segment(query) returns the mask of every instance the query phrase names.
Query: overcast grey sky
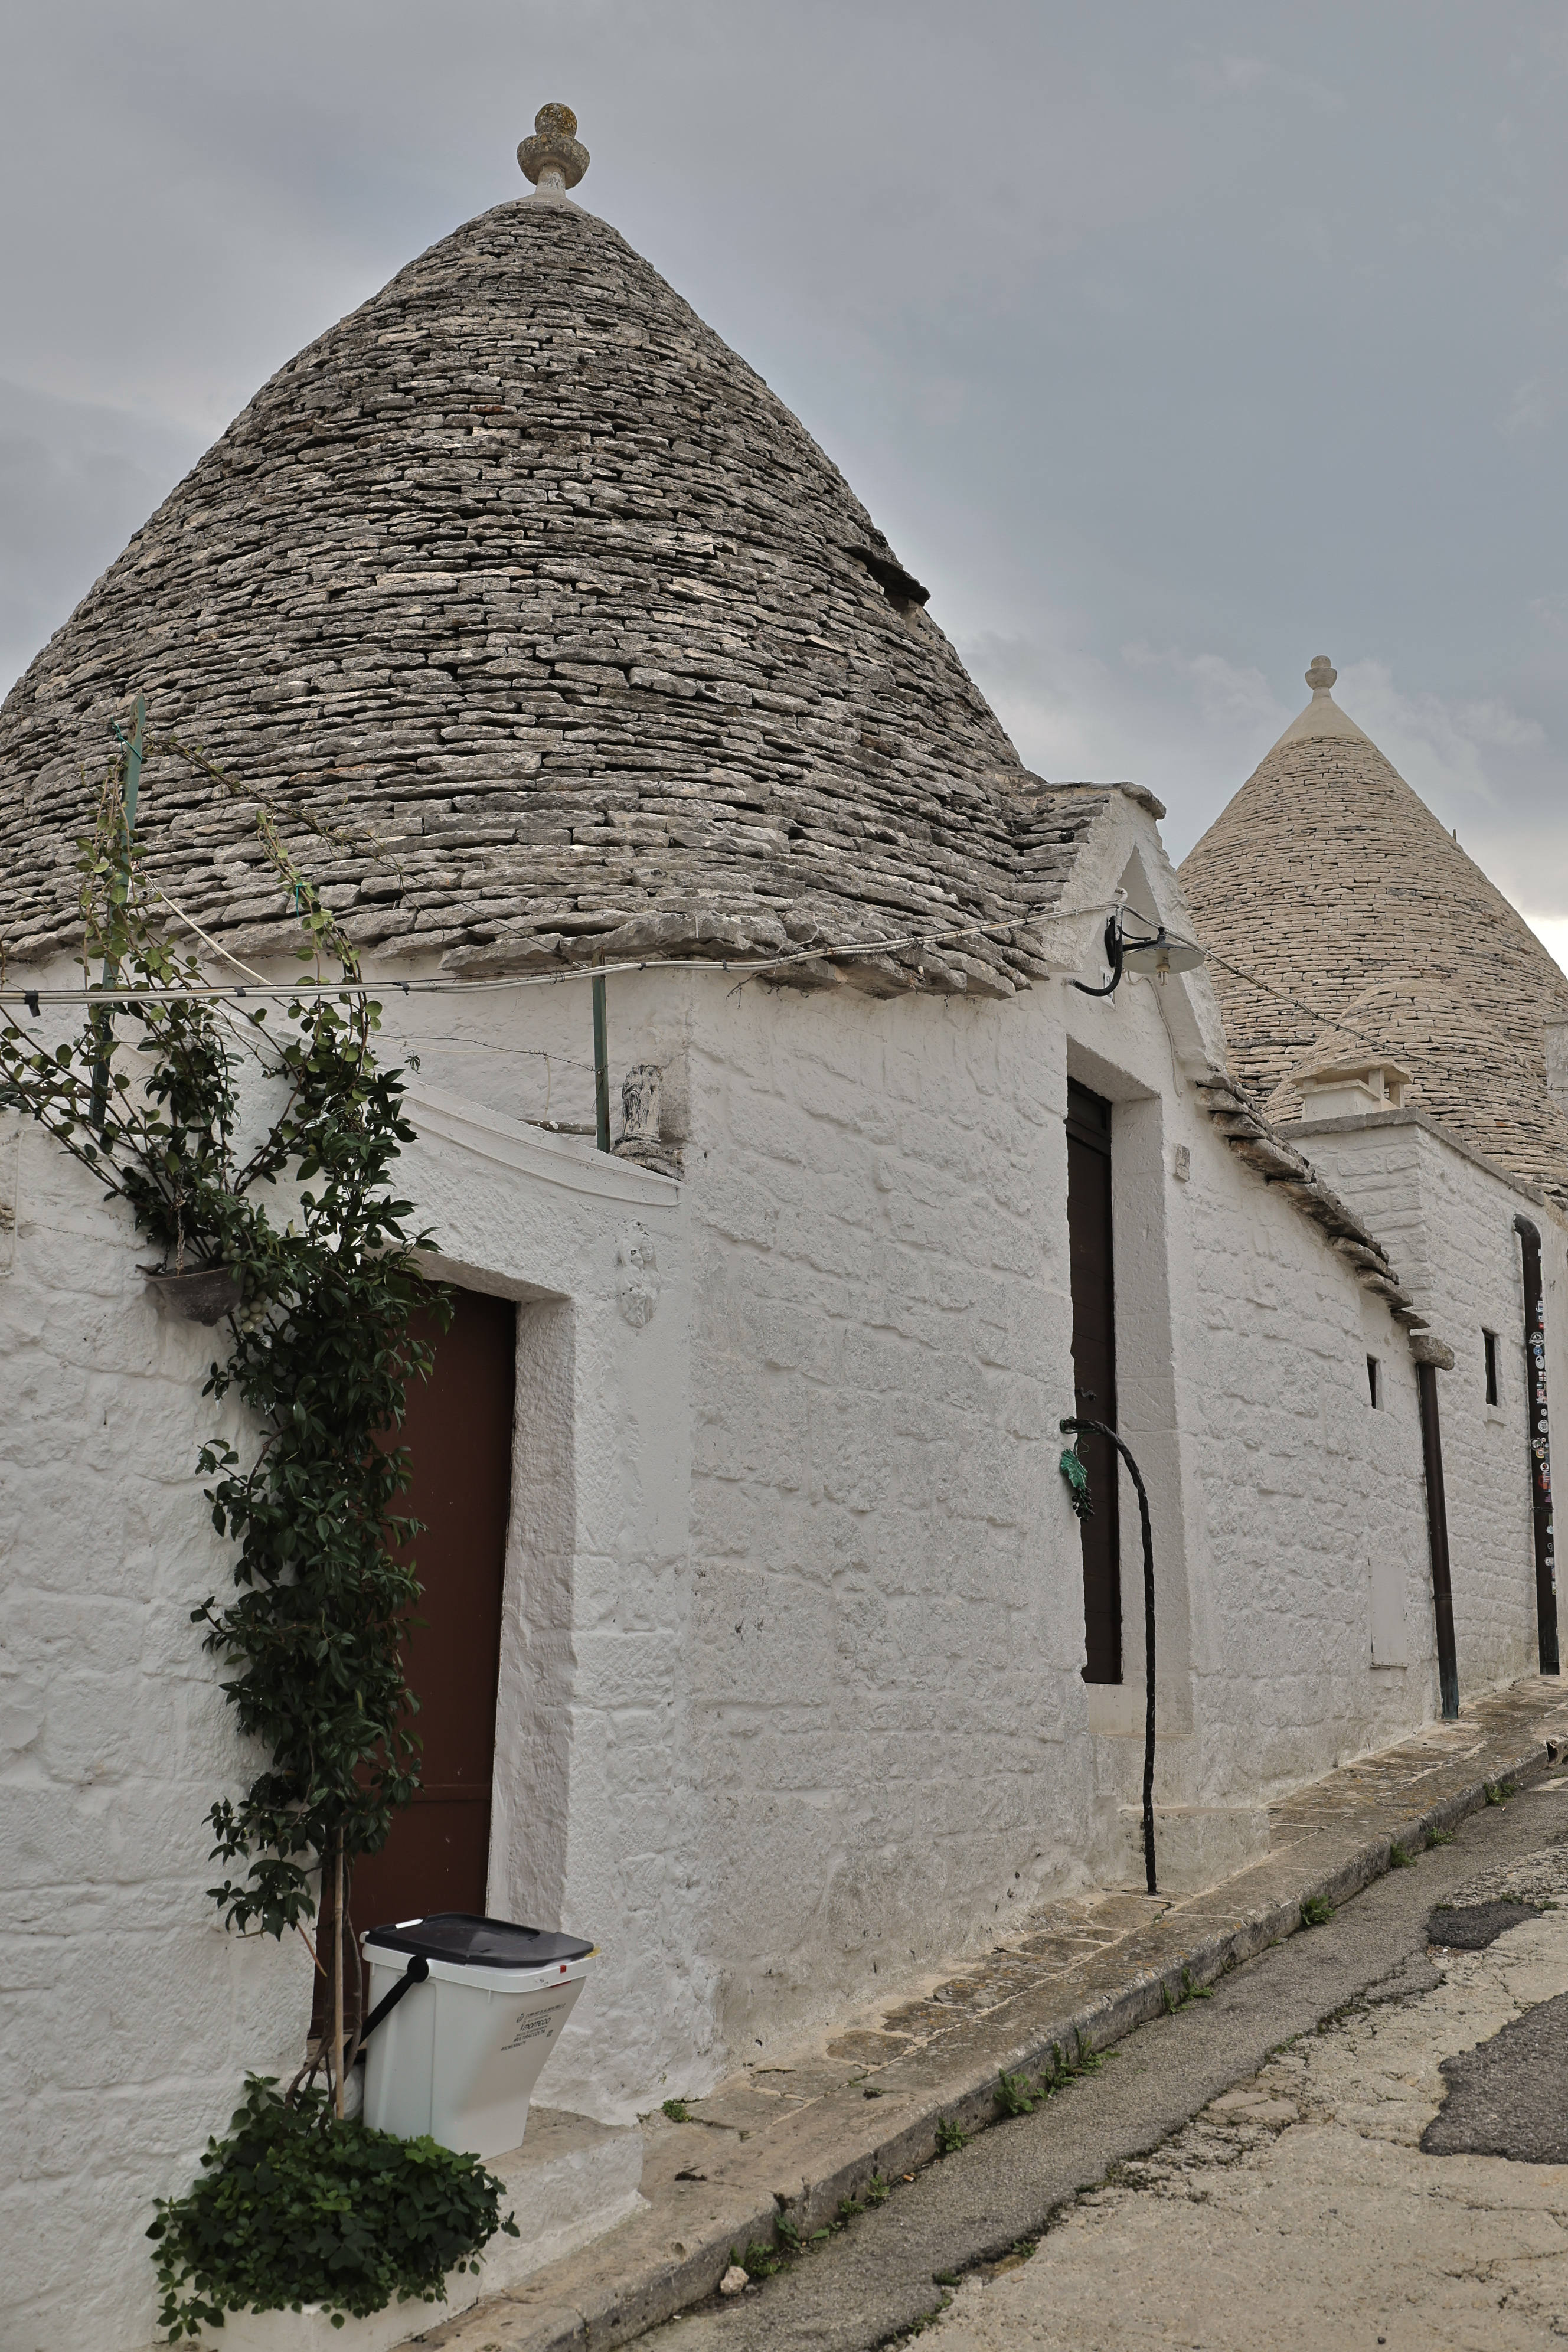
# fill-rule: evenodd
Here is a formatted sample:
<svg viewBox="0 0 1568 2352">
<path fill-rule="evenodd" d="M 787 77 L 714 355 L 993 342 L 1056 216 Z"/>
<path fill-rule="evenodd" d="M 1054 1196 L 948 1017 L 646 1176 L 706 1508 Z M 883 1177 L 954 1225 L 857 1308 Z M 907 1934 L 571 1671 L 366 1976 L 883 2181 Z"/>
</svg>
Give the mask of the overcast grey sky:
<svg viewBox="0 0 1568 2352">
<path fill-rule="evenodd" d="M 1568 545 L 1563 498 L 1568 414 L 1568 11 L 1523 0 L 22 0 L 8 18 L 0 311 L 0 685 L 8 685 L 147 513 L 273 369 L 462 218 L 522 190 L 512 152 L 544 99 L 572 103 L 595 161 L 579 198 L 611 220 L 786 398 L 866 499 L 1032 765 L 1049 776 L 1136 776 L 1169 803 L 1168 843 L 1184 853 L 1306 698 L 1300 672 L 1320 649 L 1340 666 L 1339 698 L 1563 955 L 1568 950 Z"/>
</svg>

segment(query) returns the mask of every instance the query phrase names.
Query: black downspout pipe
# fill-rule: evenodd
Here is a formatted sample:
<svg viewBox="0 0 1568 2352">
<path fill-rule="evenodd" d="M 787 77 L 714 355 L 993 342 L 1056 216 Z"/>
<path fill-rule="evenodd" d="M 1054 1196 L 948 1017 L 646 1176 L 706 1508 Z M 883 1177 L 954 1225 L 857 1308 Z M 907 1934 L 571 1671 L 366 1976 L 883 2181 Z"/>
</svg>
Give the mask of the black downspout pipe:
<svg viewBox="0 0 1568 2352">
<path fill-rule="evenodd" d="M 595 1138 L 597 1150 L 607 1154 L 611 1150 L 607 1029 L 606 980 L 603 974 L 594 973 L 591 985 L 593 1029 L 595 1055 Z"/>
<path fill-rule="evenodd" d="M 1142 1828 L 1147 1891 L 1152 1896 L 1157 1893 L 1152 1796 L 1155 1749 L 1155 1608 L 1151 1516 L 1145 1487 L 1132 1454 L 1112 1428 L 1096 1421 L 1069 1417 L 1059 1422 L 1062 1433 L 1100 1434 L 1110 1441 L 1126 1465 L 1138 1496 L 1141 1520 L 1144 1592 L 1146 1694 L 1145 1747 L 1142 1788 Z"/>
<path fill-rule="evenodd" d="M 1456 1719 L 1460 1713 L 1436 1378 L 1437 1363 L 1418 1359 L 1416 1364 L 1442 1712 L 1445 1720 Z"/>
<path fill-rule="evenodd" d="M 1539 1664 L 1542 1675 L 1559 1675 L 1560 1665 L 1554 1567 L 1554 1538 L 1550 1463 L 1542 1251 L 1540 1231 L 1529 1218 L 1517 1214 L 1513 1223 L 1521 1244 L 1524 1302 L 1524 1353 L 1538 1623 Z"/>
</svg>

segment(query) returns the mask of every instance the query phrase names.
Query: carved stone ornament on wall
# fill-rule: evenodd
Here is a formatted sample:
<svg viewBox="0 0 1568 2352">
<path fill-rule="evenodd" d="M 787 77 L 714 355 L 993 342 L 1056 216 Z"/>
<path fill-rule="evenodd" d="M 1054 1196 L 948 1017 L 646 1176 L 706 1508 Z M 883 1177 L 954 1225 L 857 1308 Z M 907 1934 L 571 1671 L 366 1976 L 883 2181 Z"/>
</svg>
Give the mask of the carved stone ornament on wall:
<svg viewBox="0 0 1568 2352">
<path fill-rule="evenodd" d="M 652 1318 L 659 1297 L 659 1278 L 654 1240 L 639 1226 L 632 1226 L 622 1234 L 616 1247 L 616 1289 L 620 1312 L 628 1323 L 639 1328 Z"/>
</svg>

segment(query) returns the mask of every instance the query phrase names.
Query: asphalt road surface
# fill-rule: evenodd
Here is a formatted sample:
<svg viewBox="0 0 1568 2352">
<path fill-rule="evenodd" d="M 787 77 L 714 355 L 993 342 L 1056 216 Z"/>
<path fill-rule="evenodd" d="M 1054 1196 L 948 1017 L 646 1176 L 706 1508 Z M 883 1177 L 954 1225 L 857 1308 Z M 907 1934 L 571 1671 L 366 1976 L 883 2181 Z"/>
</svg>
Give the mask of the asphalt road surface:
<svg viewBox="0 0 1568 2352">
<path fill-rule="evenodd" d="M 662 2352 L 867 2352 L 929 2326 L 921 2352 L 1032 2351 L 1141 2352 L 1146 2347 L 1560 2347 L 1568 2335 L 1568 1779 L 1481 1810 L 1409 1869 L 1390 1872 L 1335 1915 L 1239 1967 L 1202 1999 L 1127 2037 L 1102 2066 L 923 2170 L 845 2229 L 737 2299 L 709 2303 L 653 2332 Z M 1478 1924 L 1442 1922 L 1457 1948 L 1428 1945 L 1433 1911 L 1456 1906 Z"/>
</svg>

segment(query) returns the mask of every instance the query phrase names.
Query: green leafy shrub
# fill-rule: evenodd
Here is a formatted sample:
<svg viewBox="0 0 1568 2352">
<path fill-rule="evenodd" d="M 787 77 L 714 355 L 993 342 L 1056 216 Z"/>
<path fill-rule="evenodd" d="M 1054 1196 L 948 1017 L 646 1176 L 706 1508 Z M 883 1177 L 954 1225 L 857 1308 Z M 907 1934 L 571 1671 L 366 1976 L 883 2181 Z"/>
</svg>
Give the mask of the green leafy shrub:
<svg viewBox="0 0 1568 2352">
<path fill-rule="evenodd" d="M 942 2117 L 938 2120 L 935 2129 L 935 2139 L 938 2155 L 944 2156 L 956 2152 L 967 2144 L 967 2135 L 953 2118 Z"/>
<path fill-rule="evenodd" d="M 1415 1866 L 1415 1858 L 1402 1842 L 1393 1841 L 1390 1849 L 1390 1869 L 1403 1869 Z"/>
<path fill-rule="evenodd" d="M 1303 1901 L 1300 1906 L 1300 1920 L 1303 1927 L 1311 1927 L 1327 1924 L 1334 1915 L 1334 1907 L 1324 1895 L 1312 1895 Z"/>
<path fill-rule="evenodd" d="M 407 2140 L 330 2116 L 326 2094 L 307 2090 L 287 2105 L 272 2079 L 251 2075 L 226 2138 L 212 2140 L 201 2160 L 203 2176 L 183 2198 L 161 2200 L 150 2231 L 162 2299 L 160 2323 L 173 2342 L 223 2326 L 225 2312 L 292 2310 L 315 2302 L 330 2309 L 334 2326 L 384 2309 L 394 2298 L 438 2300 L 447 2273 L 477 2267 L 476 2256 L 499 2231 L 516 2237 L 517 2223 L 499 2211 L 504 2185 L 474 2156 L 457 2153 L 426 2137 Z"/>
<path fill-rule="evenodd" d="M 661 2111 L 667 2119 L 675 2124 L 684 2124 L 689 2120 L 689 2113 L 686 2101 L 671 2096 L 661 2103 Z"/>
</svg>

